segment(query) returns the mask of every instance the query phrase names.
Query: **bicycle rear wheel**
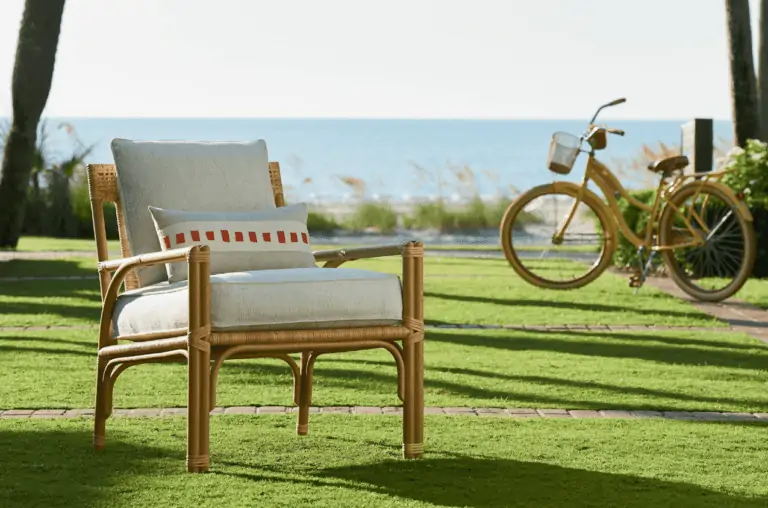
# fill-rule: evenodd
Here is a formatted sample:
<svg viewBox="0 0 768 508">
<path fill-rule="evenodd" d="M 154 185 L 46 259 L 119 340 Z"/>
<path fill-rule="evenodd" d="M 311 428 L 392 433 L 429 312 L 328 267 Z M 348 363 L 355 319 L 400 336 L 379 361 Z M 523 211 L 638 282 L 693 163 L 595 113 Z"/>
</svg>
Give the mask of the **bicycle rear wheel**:
<svg viewBox="0 0 768 508">
<path fill-rule="evenodd" d="M 684 185 L 670 196 L 659 223 L 659 244 L 663 246 L 680 246 L 671 250 L 661 251 L 662 258 L 667 266 L 670 276 L 679 288 L 694 298 L 704 301 L 721 301 L 735 294 L 744 284 L 752 272 L 756 254 L 756 243 L 752 223 L 742 214 L 733 198 L 718 185 L 710 183 Z M 690 245 L 696 237 L 704 241 L 699 245 Z M 686 219 L 690 225 L 690 230 L 685 223 Z"/>
<path fill-rule="evenodd" d="M 531 284 L 542 288 L 566 290 L 582 287 L 592 281 L 608 267 L 615 248 L 616 237 L 608 210 L 601 200 L 591 191 L 585 190 L 571 221 L 563 232 L 562 238 L 556 238 L 578 198 L 579 188 L 570 184 L 550 184 L 536 187 L 522 194 L 507 209 L 500 226 L 501 244 L 507 260 L 518 275 Z"/>
</svg>

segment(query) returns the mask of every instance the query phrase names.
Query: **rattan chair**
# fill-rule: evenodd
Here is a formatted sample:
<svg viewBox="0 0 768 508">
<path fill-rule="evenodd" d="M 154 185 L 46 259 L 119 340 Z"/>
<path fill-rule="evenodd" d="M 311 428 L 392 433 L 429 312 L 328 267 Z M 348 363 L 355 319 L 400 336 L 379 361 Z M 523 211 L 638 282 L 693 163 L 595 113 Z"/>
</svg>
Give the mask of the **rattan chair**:
<svg viewBox="0 0 768 508">
<path fill-rule="evenodd" d="M 208 246 L 202 245 L 138 254 L 133 250 L 127 235 L 118 179 L 119 165 L 88 164 L 87 171 L 97 251 L 102 303 L 98 345 L 98 360 L 93 445 L 98 450 L 106 447 L 106 422 L 113 410 L 113 387 L 118 376 L 128 367 L 151 362 L 186 361 L 188 368 L 188 393 L 187 472 L 203 472 L 209 469 L 209 429 L 210 411 L 214 408 L 217 377 L 223 362 L 228 359 L 257 358 L 277 358 L 286 361 L 294 375 L 293 401 L 298 407 L 297 433 L 302 436 L 308 432 L 308 420 L 312 394 L 313 365 L 320 354 L 380 348 L 386 349 L 394 357 L 398 375 L 397 393 L 403 404 L 403 454 L 405 458 L 420 458 L 423 453 L 423 247 L 419 241 L 394 245 L 314 252 L 315 261 L 323 266 L 309 269 L 325 272 L 352 260 L 395 255 L 402 256 L 402 276 L 401 281 L 402 317 L 399 323 L 367 326 L 328 327 L 320 323 L 309 323 L 300 327 L 257 327 L 253 329 L 219 330 L 211 322 L 211 309 L 218 304 L 211 294 L 210 262 L 212 254 Z M 183 327 L 123 335 L 116 331 L 113 320 L 121 298 L 142 289 L 137 269 L 174 262 L 185 262 L 188 271 L 187 296 L 184 302 L 187 322 Z M 109 260 L 103 203 L 115 203 L 122 259 Z M 279 164 L 271 161 L 268 166 L 275 206 L 285 206 Z M 300 354 L 300 363 L 295 361 L 291 354 Z"/>
</svg>

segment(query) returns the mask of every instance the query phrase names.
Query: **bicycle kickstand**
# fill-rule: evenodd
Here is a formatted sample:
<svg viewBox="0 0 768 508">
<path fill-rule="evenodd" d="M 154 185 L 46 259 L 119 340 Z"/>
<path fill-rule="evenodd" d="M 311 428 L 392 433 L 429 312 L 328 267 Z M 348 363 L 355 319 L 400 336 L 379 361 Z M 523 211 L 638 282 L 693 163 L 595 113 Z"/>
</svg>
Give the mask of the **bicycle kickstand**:
<svg viewBox="0 0 768 508">
<path fill-rule="evenodd" d="M 630 279 L 630 287 L 635 287 L 634 295 L 636 295 L 644 283 L 646 279 L 656 253 L 656 251 L 651 251 L 646 261 L 644 267 L 642 256 L 644 248 L 641 246 L 638 250 L 638 259 L 639 275 L 633 275 Z"/>
</svg>

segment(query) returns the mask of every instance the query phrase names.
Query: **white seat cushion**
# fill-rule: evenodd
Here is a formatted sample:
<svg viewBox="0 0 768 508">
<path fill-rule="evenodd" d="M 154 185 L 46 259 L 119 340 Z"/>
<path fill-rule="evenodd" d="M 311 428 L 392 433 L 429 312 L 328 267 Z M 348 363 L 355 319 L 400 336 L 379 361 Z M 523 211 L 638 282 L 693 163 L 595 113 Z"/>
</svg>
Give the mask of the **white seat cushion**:
<svg viewBox="0 0 768 508">
<path fill-rule="evenodd" d="M 324 328 L 392 325 L 402 323 L 402 291 L 399 276 L 367 270 L 340 268 L 333 269 L 314 267 L 309 268 L 281 269 L 226 273 L 211 276 L 211 325 L 213 330 Z M 187 328 L 188 304 L 187 280 L 170 284 L 165 282 L 126 292 L 118 297 L 113 322 L 116 336 Z"/>
</svg>

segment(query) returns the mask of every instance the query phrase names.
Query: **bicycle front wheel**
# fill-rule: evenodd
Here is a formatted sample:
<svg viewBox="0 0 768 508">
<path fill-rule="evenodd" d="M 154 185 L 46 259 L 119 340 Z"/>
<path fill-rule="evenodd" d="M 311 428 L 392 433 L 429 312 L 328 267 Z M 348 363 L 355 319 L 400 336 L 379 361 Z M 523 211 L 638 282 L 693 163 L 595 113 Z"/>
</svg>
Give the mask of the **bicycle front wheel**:
<svg viewBox="0 0 768 508">
<path fill-rule="evenodd" d="M 581 287 L 592 281 L 609 266 L 615 247 L 616 236 L 608 209 L 593 192 L 585 190 L 579 201 L 579 187 L 566 183 L 537 186 L 519 196 L 508 208 L 501 223 L 500 232 L 502 248 L 508 261 L 517 274 L 532 285 L 550 289 L 573 289 Z"/>
<path fill-rule="evenodd" d="M 713 183 L 694 183 L 682 187 L 670 196 L 659 223 L 659 244 L 663 247 L 672 247 L 661 252 L 670 276 L 679 288 L 694 298 L 704 301 L 721 301 L 735 294 L 743 285 L 751 274 L 755 262 L 756 246 L 753 224 L 740 210 L 738 204 L 730 194 Z"/>
</svg>

